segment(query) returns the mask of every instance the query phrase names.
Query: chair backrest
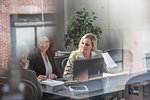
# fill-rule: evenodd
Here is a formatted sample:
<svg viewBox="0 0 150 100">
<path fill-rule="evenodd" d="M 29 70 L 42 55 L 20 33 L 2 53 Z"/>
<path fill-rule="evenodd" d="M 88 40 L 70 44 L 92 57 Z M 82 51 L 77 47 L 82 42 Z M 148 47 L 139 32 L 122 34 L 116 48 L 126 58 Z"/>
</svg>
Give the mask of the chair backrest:
<svg viewBox="0 0 150 100">
<path fill-rule="evenodd" d="M 113 70 L 111 70 L 111 73 L 122 72 L 123 70 L 123 49 L 111 49 L 104 51 L 109 53 L 109 54 L 118 66 L 113 68 Z"/>
<path fill-rule="evenodd" d="M 25 85 L 24 94 L 24 100 L 38 100 L 38 95 L 37 88 L 31 81 L 23 79 L 21 79 L 21 83 L 22 81 Z"/>
<path fill-rule="evenodd" d="M 62 61 L 61 65 L 62 67 L 63 73 L 68 60 L 68 58 L 64 58 Z"/>
<path fill-rule="evenodd" d="M 7 82 L 8 84 L 8 77 L 2 76 L 0 76 L 0 100 L 1 100 L 2 96 L 2 92 L 3 94 L 2 89 Z"/>
<path fill-rule="evenodd" d="M 149 100 L 150 98 L 150 76 L 149 78 L 150 74 L 150 73 L 145 73 L 143 74 L 142 74 L 135 76 L 128 80 L 125 86 L 125 92 L 124 90 L 125 94 L 124 92 L 125 96 L 125 100 Z"/>
<path fill-rule="evenodd" d="M 147 53 L 145 54 L 146 58 L 146 65 L 149 70 L 150 66 L 150 53 Z"/>
<path fill-rule="evenodd" d="M 118 66 L 113 68 L 111 71 L 111 73 L 113 73 L 122 72 L 122 71 L 127 69 L 128 68 L 124 69 L 125 62 L 125 58 L 127 63 L 128 61 L 126 60 L 130 60 L 128 59 L 132 58 L 132 53 L 128 50 L 124 49 L 120 49 L 116 48 L 118 49 L 111 49 L 104 51 L 106 52 L 110 53 L 109 54 Z M 126 59 L 124 56 L 125 52 L 126 54 Z M 131 66 L 128 66 L 129 69 Z"/>
<path fill-rule="evenodd" d="M 23 79 L 19 80 L 23 83 L 24 83 L 25 86 L 24 91 L 24 100 L 38 100 L 38 96 L 37 87 L 31 82 L 27 80 Z M 2 93 L 2 89 L 7 83 L 8 85 L 9 80 L 7 76 L 0 76 L 0 100 L 1 100 L 3 92 Z"/>
</svg>

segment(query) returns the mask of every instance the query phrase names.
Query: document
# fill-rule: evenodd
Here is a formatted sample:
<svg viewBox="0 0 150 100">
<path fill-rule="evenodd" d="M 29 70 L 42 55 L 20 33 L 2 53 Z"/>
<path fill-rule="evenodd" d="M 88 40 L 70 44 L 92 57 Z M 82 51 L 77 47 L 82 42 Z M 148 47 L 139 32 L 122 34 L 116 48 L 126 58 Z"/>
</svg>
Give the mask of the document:
<svg viewBox="0 0 150 100">
<path fill-rule="evenodd" d="M 117 67 L 117 65 L 111 57 L 107 51 L 106 53 L 102 53 L 102 55 L 107 66 L 113 68 L 113 67 Z"/>
<path fill-rule="evenodd" d="M 128 72 L 121 72 L 112 74 L 108 73 L 103 73 L 102 77 L 103 75 L 103 77 L 114 76 L 124 75 L 128 75 L 130 73 Z"/>
<path fill-rule="evenodd" d="M 63 85 L 64 83 L 65 82 L 54 80 L 49 79 L 42 81 L 41 84 L 52 86 Z"/>
</svg>

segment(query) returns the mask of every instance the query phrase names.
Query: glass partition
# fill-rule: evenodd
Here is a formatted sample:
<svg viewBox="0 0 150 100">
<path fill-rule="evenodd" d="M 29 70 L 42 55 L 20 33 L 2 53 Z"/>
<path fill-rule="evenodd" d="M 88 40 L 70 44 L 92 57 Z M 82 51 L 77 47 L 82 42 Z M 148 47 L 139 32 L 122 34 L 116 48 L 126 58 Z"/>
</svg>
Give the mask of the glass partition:
<svg viewBox="0 0 150 100">
<path fill-rule="evenodd" d="M 19 60 L 20 54 L 21 46 L 25 44 L 28 46 L 30 52 L 33 52 L 37 46 L 38 36 L 44 33 L 48 35 L 53 38 L 54 46 L 53 51 L 68 51 L 70 52 L 76 50 L 71 46 L 66 49 L 64 39 L 67 32 L 67 27 L 70 16 L 74 15 L 79 9 L 84 8 L 90 12 L 95 12 L 95 16 L 98 18 L 93 23 L 101 28 L 102 32 L 97 47 L 100 50 L 104 52 L 109 52 L 109 50 L 123 50 L 118 53 L 109 54 L 115 62 L 118 63 L 118 67 L 112 69 L 112 73 L 104 73 L 103 78 L 101 76 L 102 82 L 103 92 L 101 91 L 95 92 L 95 91 L 85 95 L 80 94 L 79 98 L 70 93 L 70 95 L 66 94 L 69 90 L 61 91 L 56 91 L 55 89 L 49 92 L 50 93 L 54 92 L 54 94 L 79 99 L 88 97 L 95 98 L 109 98 L 107 99 L 116 98 L 125 98 L 124 93 L 126 83 L 134 76 L 141 74 L 145 75 L 147 79 L 143 79 L 142 83 L 143 82 L 148 81 L 147 74 L 144 73 L 149 73 L 150 65 L 149 66 L 150 52 L 150 41 L 149 37 L 150 27 L 150 0 L 35 0 L 2 0 L 0 4 L 0 60 L 0 72 L 4 69 L 10 69 L 10 77 L 14 77 L 10 82 L 11 84 L 18 79 L 19 74 L 18 67 L 11 63 L 18 64 L 17 57 Z M 135 83 L 140 82 L 141 76 L 136 77 Z M 137 87 L 133 83 L 131 84 L 135 86 L 129 86 L 129 88 L 137 90 Z M 56 64 L 62 75 L 61 64 L 61 62 L 60 64 Z M 121 56 L 121 60 L 120 57 L 118 62 L 114 56 Z M 109 88 L 113 89 L 110 93 Z M 93 79 L 89 79 L 90 83 Z M 68 83 L 66 86 L 68 90 Z M 18 72 L 17 74 L 13 72 Z M 99 97 L 99 92 L 101 97 Z M 106 96 L 108 94 L 112 94 L 110 95 Z M 137 78 L 140 77 L 140 79 Z"/>
</svg>

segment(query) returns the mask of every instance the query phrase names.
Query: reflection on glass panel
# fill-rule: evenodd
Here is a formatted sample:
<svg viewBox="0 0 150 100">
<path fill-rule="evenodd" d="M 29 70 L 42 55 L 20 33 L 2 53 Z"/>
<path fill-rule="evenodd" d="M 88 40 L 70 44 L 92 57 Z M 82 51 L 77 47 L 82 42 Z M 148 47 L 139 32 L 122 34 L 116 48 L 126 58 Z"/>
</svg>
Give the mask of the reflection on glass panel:
<svg viewBox="0 0 150 100">
<path fill-rule="evenodd" d="M 55 27 L 53 26 L 44 26 L 42 27 L 37 27 L 37 37 L 42 34 L 46 34 L 50 36 L 54 35 Z"/>
<path fill-rule="evenodd" d="M 87 93 L 89 94 L 76 93 L 68 92 L 68 88 L 65 84 L 62 86 L 51 89 L 52 87 L 46 89 L 49 94 L 54 94 L 59 95 L 63 97 L 68 97 L 76 99 L 93 98 L 91 99 L 101 100 L 98 98 L 102 97 L 102 99 L 116 99 L 120 98 L 130 100 L 134 100 L 125 96 L 135 96 L 139 97 L 140 88 L 142 88 L 143 92 L 141 100 L 143 99 L 149 100 L 150 88 L 149 80 L 150 72 L 149 74 L 150 64 L 150 6 L 150 0 L 1 0 L 0 7 L 1 12 L 0 13 L 0 72 L 2 67 L 8 69 L 8 63 L 10 58 L 11 60 L 11 55 L 19 56 L 21 49 L 24 49 L 22 45 L 26 45 L 30 50 L 37 46 L 37 39 L 40 34 L 47 34 L 51 35 L 55 34 L 56 36 L 54 37 L 56 50 L 61 51 L 59 50 L 73 51 L 72 47 L 68 49 L 64 45 L 64 34 L 67 34 L 66 27 L 67 29 L 67 22 L 70 16 L 72 15 L 81 8 L 85 7 L 89 11 L 94 11 L 98 19 L 93 23 L 101 27 L 102 31 L 102 36 L 98 45 L 98 48 L 104 51 L 111 49 L 118 49 L 127 50 L 130 52 L 121 52 L 121 56 L 121 60 L 115 61 L 116 58 L 120 56 L 120 54 L 116 53 L 109 54 L 118 65 L 118 67 L 112 69 L 112 73 L 106 73 L 99 78 L 92 79 L 85 82 L 74 83 L 73 85 L 86 85 L 89 90 L 92 88 L 94 91 Z M 15 63 L 15 68 L 10 71 L 12 78 L 11 87 L 17 88 L 13 82 L 17 75 L 18 76 Z M 55 32 L 55 26 L 57 26 L 57 30 Z M 124 91 L 126 89 L 125 93 L 128 95 L 124 95 Z M 93 89 L 98 89 L 96 91 Z M 94 97 L 97 96 L 97 98 Z"/>
<path fill-rule="evenodd" d="M 34 28 L 30 27 L 26 28 L 16 28 L 16 42 L 17 40 L 16 45 L 19 46 L 23 43 L 21 42 L 25 42 L 29 47 L 32 47 L 34 44 Z"/>
<path fill-rule="evenodd" d="M 25 27 L 27 28 L 16 28 L 16 53 L 17 57 L 21 56 L 19 54 L 20 50 L 22 50 L 21 46 L 22 47 L 25 47 L 22 45 L 26 45 L 29 49 L 32 49 L 34 46 L 35 42 L 34 37 L 35 39 L 34 28 L 30 27 Z"/>
</svg>

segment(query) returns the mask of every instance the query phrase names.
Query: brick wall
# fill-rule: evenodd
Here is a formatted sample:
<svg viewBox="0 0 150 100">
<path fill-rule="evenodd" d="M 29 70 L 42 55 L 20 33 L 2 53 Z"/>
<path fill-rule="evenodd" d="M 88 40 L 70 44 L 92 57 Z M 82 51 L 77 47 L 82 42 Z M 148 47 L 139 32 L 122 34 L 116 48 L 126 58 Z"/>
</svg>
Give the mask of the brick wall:
<svg viewBox="0 0 150 100">
<path fill-rule="evenodd" d="M 11 52 L 11 35 L 10 28 L 11 30 L 10 25 L 10 14 L 33 14 L 50 13 L 55 13 L 56 4 L 55 0 L 0 0 L 0 69 L 3 65 L 3 67 L 7 67 L 8 65 L 8 59 L 10 58 Z"/>
</svg>

